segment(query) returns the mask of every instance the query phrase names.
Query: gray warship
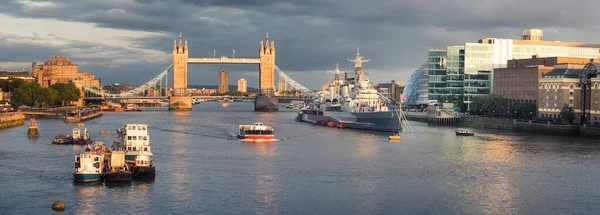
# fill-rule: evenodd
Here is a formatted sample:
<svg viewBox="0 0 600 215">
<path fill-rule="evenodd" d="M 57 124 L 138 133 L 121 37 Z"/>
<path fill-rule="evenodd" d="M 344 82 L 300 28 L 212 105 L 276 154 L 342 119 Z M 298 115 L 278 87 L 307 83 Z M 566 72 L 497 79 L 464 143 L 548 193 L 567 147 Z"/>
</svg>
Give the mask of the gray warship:
<svg viewBox="0 0 600 215">
<path fill-rule="evenodd" d="M 363 70 L 362 63 L 371 61 L 363 58 L 358 51 L 355 59 L 347 59 L 355 64 L 353 77 L 349 77 L 345 71 L 344 79 L 340 80 L 340 71 L 337 65 L 334 73 L 334 80 L 329 84 L 328 91 L 322 91 L 304 108 L 299 111 L 295 120 L 332 127 L 392 132 L 398 132 L 402 130 L 402 113 L 395 107 L 399 107 L 393 101 L 380 94 L 373 86 Z"/>
</svg>

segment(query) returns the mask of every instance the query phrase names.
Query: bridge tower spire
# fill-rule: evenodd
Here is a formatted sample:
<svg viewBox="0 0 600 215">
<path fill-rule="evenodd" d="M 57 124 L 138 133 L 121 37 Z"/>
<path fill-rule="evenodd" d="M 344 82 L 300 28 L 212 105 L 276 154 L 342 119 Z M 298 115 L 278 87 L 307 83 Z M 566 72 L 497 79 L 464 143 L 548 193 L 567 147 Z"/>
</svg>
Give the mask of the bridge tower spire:
<svg viewBox="0 0 600 215">
<path fill-rule="evenodd" d="M 259 65 L 259 83 L 260 93 L 266 95 L 273 95 L 275 86 L 274 84 L 275 54 L 275 49 L 273 41 L 269 42 L 268 33 L 266 35 L 265 42 L 261 41 L 259 51 L 260 64 Z"/>
<path fill-rule="evenodd" d="M 191 109 L 191 98 L 189 98 L 189 109 L 187 103 L 188 96 L 186 95 L 187 89 L 187 76 L 188 52 L 188 47 L 187 40 L 185 40 L 185 44 L 182 36 L 182 32 L 180 32 L 179 42 L 174 41 L 173 58 L 173 95 L 171 99 L 170 109 L 175 110 L 180 110 Z"/>
</svg>

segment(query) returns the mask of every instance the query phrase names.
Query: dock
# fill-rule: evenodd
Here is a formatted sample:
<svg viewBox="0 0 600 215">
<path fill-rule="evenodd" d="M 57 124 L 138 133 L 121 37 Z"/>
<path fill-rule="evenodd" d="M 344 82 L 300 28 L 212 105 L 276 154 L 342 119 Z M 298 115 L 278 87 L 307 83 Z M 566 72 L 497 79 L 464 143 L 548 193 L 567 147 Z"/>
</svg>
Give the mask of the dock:
<svg viewBox="0 0 600 215">
<path fill-rule="evenodd" d="M 94 110 L 96 111 L 84 112 L 86 113 L 71 114 L 67 114 L 64 121 L 67 123 L 76 123 L 83 122 L 97 118 L 103 115 L 103 112 L 98 110 Z"/>
</svg>

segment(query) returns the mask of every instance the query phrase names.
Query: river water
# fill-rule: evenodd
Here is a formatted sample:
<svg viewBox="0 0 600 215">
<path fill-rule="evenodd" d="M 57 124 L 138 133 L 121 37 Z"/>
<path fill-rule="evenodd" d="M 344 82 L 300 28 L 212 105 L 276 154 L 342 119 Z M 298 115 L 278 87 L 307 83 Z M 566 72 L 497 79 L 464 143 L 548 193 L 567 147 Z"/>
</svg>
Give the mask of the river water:
<svg viewBox="0 0 600 215">
<path fill-rule="evenodd" d="M 155 180 L 148 182 L 133 182 L 125 185 L 75 184 L 72 180 L 72 160 L 79 147 L 51 144 L 52 137 L 60 133 L 68 133 L 76 125 L 63 123 L 59 120 L 38 120 L 41 137 L 33 142 L 26 138 L 26 125 L 0 131 L 0 214 L 50 214 L 52 201 L 60 200 L 66 203 L 66 214 L 590 214 L 600 212 L 600 142 L 575 138 L 529 135 L 493 130 L 475 130 L 475 137 L 456 137 L 453 128 L 429 127 L 422 123 L 411 122 L 416 132 L 412 134 L 402 134 L 402 141 L 390 142 L 386 133 L 330 128 L 293 121 L 297 112 L 283 110 L 275 113 L 255 113 L 251 103 L 233 103 L 227 108 L 221 108 L 218 103 L 201 103 L 191 112 L 170 112 L 162 110 L 127 113 L 110 113 L 86 123 L 91 136 L 110 145 L 115 135 L 100 135 L 104 129 L 113 132 L 124 123 L 149 123 L 151 141 L 157 173 Z M 238 124 L 249 124 L 256 121 L 275 126 L 278 142 L 271 144 L 248 144 L 235 139 Z"/>
</svg>

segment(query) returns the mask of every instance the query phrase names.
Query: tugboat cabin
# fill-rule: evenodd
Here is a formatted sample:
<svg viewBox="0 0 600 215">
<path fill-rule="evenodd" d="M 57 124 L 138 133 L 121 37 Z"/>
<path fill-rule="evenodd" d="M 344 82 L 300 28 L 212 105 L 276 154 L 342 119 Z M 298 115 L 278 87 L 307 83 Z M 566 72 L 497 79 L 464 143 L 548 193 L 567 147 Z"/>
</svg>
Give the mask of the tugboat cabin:
<svg viewBox="0 0 600 215">
<path fill-rule="evenodd" d="M 124 127 L 123 138 L 124 146 L 125 150 L 129 152 L 142 151 L 150 152 L 151 150 L 149 135 L 148 129 L 146 124 L 129 124 L 122 126 Z M 134 162 L 138 154 L 133 154 L 127 153 L 125 160 Z"/>
</svg>

